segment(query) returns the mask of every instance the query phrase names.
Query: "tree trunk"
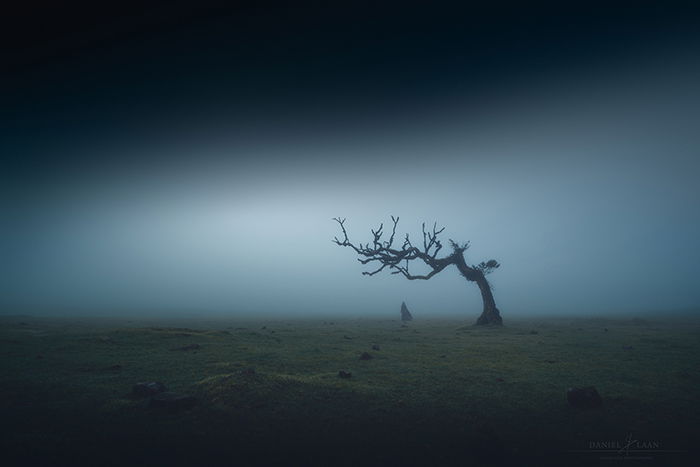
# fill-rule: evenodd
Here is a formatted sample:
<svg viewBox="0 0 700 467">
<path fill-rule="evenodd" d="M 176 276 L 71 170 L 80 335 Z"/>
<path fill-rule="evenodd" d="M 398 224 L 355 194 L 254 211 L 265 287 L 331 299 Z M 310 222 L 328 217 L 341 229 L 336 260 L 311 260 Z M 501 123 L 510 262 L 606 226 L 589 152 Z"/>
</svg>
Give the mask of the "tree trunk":
<svg viewBox="0 0 700 467">
<path fill-rule="evenodd" d="M 490 285 L 482 273 L 478 272 L 475 282 L 476 281 L 481 293 L 483 302 L 483 311 L 476 323 L 478 325 L 502 325 L 502 319 L 494 300 Z"/>
<path fill-rule="evenodd" d="M 469 281 L 476 282 L 479 287 L 482 296 L 483 304 L 483 311 L 481 315 L 477 320 L 476 325 L 502 325 L 502 319 L 499 311 L 496 306 L 491 289 L 490 285 L 482 271 L 468 266 L 460 251 L 452 256 L 453 260 L 461 274 Z"/>
</svg>

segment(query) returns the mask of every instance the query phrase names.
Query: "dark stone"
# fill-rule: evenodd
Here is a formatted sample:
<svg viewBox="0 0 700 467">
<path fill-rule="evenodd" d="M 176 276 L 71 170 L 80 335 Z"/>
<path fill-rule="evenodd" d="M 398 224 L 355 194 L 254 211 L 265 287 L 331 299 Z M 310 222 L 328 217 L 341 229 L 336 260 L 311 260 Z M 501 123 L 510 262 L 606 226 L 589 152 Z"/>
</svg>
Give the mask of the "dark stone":
<svg viewBox="0 0 700 467">
<path fill-rule="evenodd" d="M 401 309 L 401 320 L 404 321 L 411 321 L 413 318 L 405 303 L 406 302 L 402 302 Z"/>
<path fill-rule="evenodd" d="M 352 377 L 352 373 L 348 371 L 340 370 L 338 373 L 338 377 L 342 378 L 343 379 L 348 379 Z"/>
<path fill-rule="evenodd" d="M 119 364 L 114 364 L 116 365 L 112 365 L 106 368 L 106 370 L 113 371 L 120 371 L 122 370 L 122 366 Z"/>
<path fill-rule="evenodd" d="M 633 346 L 629 345 L 631 346 L 623 346 L 623 349 L 626 350 L 632 350 L 633 348 Z"/>
<path fill-rule="evenodd" d="M 345 338 L 343 339 L 352 340 L 352 337 L 350 337 L 346 335 L 342 336 Z"/>
<path fill-rule="evenodd" d="M 251 376 L 256 374 L 255 368 L 251 367 L 250 367 L 240 371 L 240 374 L 244 376 Z"/>
<path fill-rule="evenodd" d="M 135 384 L 132 390 L 132 395 L 139 397 L 143 397 L 152 396 L 166 391 L 167 390 L 166 386 L 162 383 L 158 382 L 142 382 Z"/>
<path fill-rule="evenodd" d="M 505 382 L 504 378 L 498 377 L 496 379 L 497 382 Z"/>
<path fill-rule="evenodd" d="M 574 388 L 569 388 L 567 391 L 567 399 L 569 404 L 574 407 L 587 409 L 592 408 L 597 408 L 602 406 L 602 399 L 593 385 L 588 387 Z"/>
<path fill-rule="evenodd" d="M 372 350 L 379 351 L 381 350 L 379 345 L 375 344 L 371 346 Z"/>
<path fill-rule="evenodd" d="M 360 360 L 369 360 L 373 358 L 372 355 L 367 352 L 363 352 L 360 356 Z"/>
<path fill-rule="evenodd" d="M 609 331 L 608 328 L 604 328 L 604 332 L 608 332 Z"/>
<path fill-rule="evenodd" d="M 537 335 L 538 333 L 538 331 L 534 330 L 532 330 L 528 333 L 532 335 Z"/>
<path fill-rule="evenodd" d="M 197 350 L 201 348 L 202 347 L 198 344 L 195 343 L 187 345 L 170 349 L 172 351 L 182 351 Z"/>
<path fill-rule="evenodd" d="M 150 400 L 150 407 L 166 409 L 173 411 L 184 410 L 192 408 L 196 403 L 196 398 L 192 396 L 179 394 L 170 392 L 163 392 L 154 396 Z"/>
<path fill-rule="evenodd" d="M 545 363 L 549 363 L 552 364 L 557 362 L 554 360 L 548 359 L 543 361 L 547 362 Z"/>
</svg>

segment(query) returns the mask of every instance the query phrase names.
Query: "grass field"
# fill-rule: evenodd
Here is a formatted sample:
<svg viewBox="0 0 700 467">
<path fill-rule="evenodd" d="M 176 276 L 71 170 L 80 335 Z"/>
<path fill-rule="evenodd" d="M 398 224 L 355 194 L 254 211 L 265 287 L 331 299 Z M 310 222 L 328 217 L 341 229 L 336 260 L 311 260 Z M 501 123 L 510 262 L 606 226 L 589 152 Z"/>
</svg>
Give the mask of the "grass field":
<svg viewBox="0 0 700 467">
<path fill-rule="evenodd" d="M 0 406 L 4 465 L 569 465 L 696 465 L 700 426 L 699 393 L 700 319 L 646 317 L 642 319 L 620 318 L 509 320 L 503 328 L 478 328 L 454 319 L 417 320 L 405 326 L 398 320 L 365 319 L 307 320 L 125 320 L 0 317 Z M 171 410 L 149 407 L 148 398 L 131 397 L 133 384 L 145 381 L 161 381 L 173 392 L 197 397 L 197 404 L 191 409 Z M 566 388 L 593 385 L 602 396 L 603 408 L 585 410 L 567 405 Z M 340 369 L 352 373 L 351 378 L 339 378 Z M 628 438 L 638 442 L 621 450 Z M 363 351 L 371 354 L 368 360 L 359 359 Z"/>
</svg>

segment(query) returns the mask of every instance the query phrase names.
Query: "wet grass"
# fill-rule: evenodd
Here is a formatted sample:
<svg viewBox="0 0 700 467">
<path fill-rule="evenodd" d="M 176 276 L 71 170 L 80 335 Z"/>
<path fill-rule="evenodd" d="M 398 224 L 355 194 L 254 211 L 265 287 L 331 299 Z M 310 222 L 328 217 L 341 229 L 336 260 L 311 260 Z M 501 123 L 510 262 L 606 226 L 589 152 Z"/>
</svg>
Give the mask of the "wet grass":
<svg viewBox="0 0 700 467">
<path fill-rule="evenodd" d="M 589 448 L 591 442 L 612 441 L 623 443 L 627 435 L 659 444 L 647 457 L 658 465 L 685 465 L 698 440 L 700 412 L 697 407 L 700 354 L 700 321 L 687 318 L 661 319 L 570 319 L 510 320 L 505 328 L 477 328 L 455 320 L 424 320 L 402 326 L 401 321 L 364 319 L 327 321 L 183 321 L 159 322 L 13 318 L 0 319 L 0 405 L 4 451 L 16 465 L 133 465 L 138 463 L 207 465 L 445 465 L 590 465 L 607 462 Z M 148 408 L 147 400 L 131 398 L 131 386 L 140 381 L 163 381 L 171 391 L 197 396 L 198 402 L 194 409 L 171 412 Z M 602 409 L 580 410 L 567 406 L 567 387 L 595 385 L 605 401 Z M 350 379 L 339 378 L 339 369 L 353 373 Z M 631 462 L 630 452 L 612 454 Z M 360 360 L 363 351 L 373 358 Z"/>
</svg>

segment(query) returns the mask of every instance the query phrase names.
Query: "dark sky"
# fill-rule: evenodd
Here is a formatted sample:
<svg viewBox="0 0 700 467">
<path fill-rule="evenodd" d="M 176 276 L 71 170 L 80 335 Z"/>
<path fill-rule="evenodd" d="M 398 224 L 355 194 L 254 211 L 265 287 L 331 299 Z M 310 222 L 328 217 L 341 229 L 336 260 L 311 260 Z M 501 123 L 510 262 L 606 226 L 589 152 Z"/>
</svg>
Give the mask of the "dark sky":
<svg viewBox="0 0 700 467">
<path fill-rule="evenodd" d="M 160 139 L 189 134 L 211 139 L 243 122 L 247 132 L 264 131 L 287 133 L 302 132 L 307 125 L 320 133 L 361 125 L 381 127 L 399 120 L 412 119 L 454 105 L 456 101 L 468 101 L 477 113 L 495 95 L 509 95 L 519 88 L 544 85 L 606 67 L 624 67 L 649 54 L 692 54 L 697 51 L 699 17 L 694 2 L 674 3 L 662 2 L 452 2 L 334 2 L 271 4 L 264 2 L 243 6 L 235 2 L 174 2 L 103 3 L 13 7 L 3 15 L 4 71 L 4 126 L 10 141 L 33 153 L 13 162 L 21 169 L 36 172 L 35 157 L 45 165 L 86 164 L 81 156 L 45 157 L 44 147 L 106 137 Z"/>
<path fill-rule="evenodd" d="M 516 2 L 403 3 L 342 2 L 234 5 L 176 1 L 139 4 L 97 2 L 87 5 L 11 6 L 2 16 L 1 164 L 3 304 L 8 311 L 24 308 L 149 308 L 278 311 L 289 307 L 310 312 L 389 306 L 408 298 L 424 307 L 457 312 L 479 300 L 456 274 L 420 285 L 389 278 L 362 278 L 352 256 L 327 242 L 337 233 L 329 217 L 346 216 L 359 237 L 391 214 L 400 215 L 414 236 L 421 220 L 438 221 L 460 240 L 472 240 L 476 262 L 496 256 L 504 266 L 492 278 L 503 313 L 694 307 L 700 303 L 694 284 L 700 262 L 694 240 L 700 232 L 700 217 L 696 212 L 700 109 L 700 16 L 695 2 Z"/>
</svg>

